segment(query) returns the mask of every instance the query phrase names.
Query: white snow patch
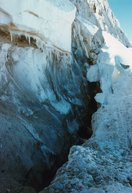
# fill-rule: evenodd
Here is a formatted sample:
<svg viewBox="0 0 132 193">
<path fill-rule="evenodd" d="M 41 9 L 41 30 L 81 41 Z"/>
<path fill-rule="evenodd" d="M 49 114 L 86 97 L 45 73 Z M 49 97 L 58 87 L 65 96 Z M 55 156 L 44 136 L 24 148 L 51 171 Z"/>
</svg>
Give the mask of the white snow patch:
<svg viewBox="0 0 132 193">
<path fill-rule="evenodd" d="M 120 42 L 107 32 L 103 32 L 103 36 L 105 41 L 104 47 L 102 48 L 101 52 L 98 57 L 97 62 L 98 67 L 99 77 L 100 80 L 102 93 L 96 95 L 96 101 L 100 103 L 107 104 L 108 100 L 109 94 L 112 94 L 113 90 L 113 85 L 119 78 L 123 73 L 126 73 L 131 72 L 132 68 L 132 50 L 131 48 L 127 48 Z M 91 81 L 96 81 L 97 79 L 97 73 L 95 74 L 94 70 L 92 73 L 94 74 L 90 75 L 89 76 L 90 72 L 88 72 L 88 76 L 90 77 L 91 76 L 92 77 Z M 125 80 L 124 83 L 122 80 L 121 85 L 121 86 L 125 84 Z"/>
<path fill-rule="evenodd" d="M 91 22 L 87 20 L 82 17 L 78 16 L 77 18 L 81 23 L 82 24 L 83 24 L 88 32 L 92 35 L 93 35 L 97 32 L 99 28 Z"/>
</svg>

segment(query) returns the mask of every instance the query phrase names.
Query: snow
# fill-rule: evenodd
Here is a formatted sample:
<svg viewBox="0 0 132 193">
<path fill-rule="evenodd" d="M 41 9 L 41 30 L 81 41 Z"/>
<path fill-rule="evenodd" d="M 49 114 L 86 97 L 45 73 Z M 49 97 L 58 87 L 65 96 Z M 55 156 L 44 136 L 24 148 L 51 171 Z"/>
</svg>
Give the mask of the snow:
<svg viewBox="0 0 132 193">
<path fill-rule="evenodd" d="M 132 106 L 132 92 L 131 88 L 132 76 L 132 48 L 127 48 L 120 42 L 107 32 L 103 32 L 104 41 L 105 41 L 103 48 L 102 48 L 97 60 L 97 65 L 93 66 L 88 70 L 87 77 L 89 81 L 96 81 L 97 71 L 99 76 L 98 80 L 100 83 L 102 93 L 98 93 L 95 97 L 96 101 L 101 104 L 101 108 L 93 115 L 92 125 L 94 132 L 95 138 L 97 142 L 101 148 L 108 147 L 113 149 L 113 151 L 121 147 L 124 149 L 128 149 L 132 144 L 132 128 L 131 130 L 132 120 L 131 112 Z M 95 70 L 92 69 L 97 69 Z"/>
<path fill-rule="evenodd" d="M 131 174 L 132 170 L 131 163 L 131 156 L 129 155 L 120 156 L 111 152 L 106 149 L 102 151 L 98 148 L 98 144 L 92 144 L 92 140 L 91 142 L 87 142 L 82 146 L 73 146 L 70 151 L 67 164 L 65 164 L 59 169 L 55 178 L 52 182 L 49 187 L 44 189 L 41 193 L 52 192 L 61 192 L 62 189 L 64 193 L 70 192 L 71 193 L 86 193 L 84 192 L 91 193 L 131 193 L 132 191 L 131 187 L 129 184 L 129 177 L 131 180 Z"/>
<path fill-rule="evenodd" d="M 58 171 L 55 178 L 50 185 L 40 193 L 52 192 L 56 192 L 63 189 L 64 193 L 70 192 L 73 193 L 81 193 L 85 192 L 92 193 L 131 193 L 132 191 L 131 183 L 132 179 L 132 166 L 131 162 L 132 158 L 131 150 L 132 146 L 132 93 L 131 85 L 132 81 L 132 49 L 126 47 L 120 42 L 107 32 L 102 32 L 104 39 L 104 44 L 98 56 L 96 64 L 91 66 L 88 70 L 87 77 L 89 81 L 94 82 L 99 81 L 101 86 L 102 92 L 97 94 L 95 98 L 100 105 L 100 108 L 92 115 L 92 125 L 93 133 L 92 137 L 81 146 L 76 145 L 71 148 L 68 158 L 68 162 L 63 165 Z"/>
<path fill-rule="evenodd" d="M 98 66 L 96 65 L 92 65 L 94 66 L 89 67 L 87 71 L 87 78 L 89 82 L 95 82 L 99 81 L 99 73 Z"/>
<path fill-rule="evenodd" d="M 78 16 L 77 18 L 81 23 L 81 25 L 82 23 L 88 32 L 89 30 L 89 32 L 92 36 L 97 32 L 99 28 L 91 22 L 87 20 L 82 17 Z"/>
<path fill-rule="evenodd" d="M 109 94 L 112 94 L 113 90 L 113 85 L 116 80 L 124 73 L 125 73 L 127 77 L 127 72 L 131 72 L 132 66 L 132 50 L 131 48 L 127 48 L 120 42 L 115 38 L 107 32 L 103 31 L 105 32 L 102 32 L 104 39 L 104 43 L 105 41 L 103 48 L 102 48 L 97 60 L 97 64 L 96 64 L 93 66 L 91 66 L 87 73 L 87 77 L 90 82 L 100 80 L 101 87 L 102 93 L 97 94 L 95 98 L 96 98 L 96 101 L 102 104 L 107 104 L 108 100 Z M 122 87 L 125 83 L 125 81 L 121 83 Z"/>
<path fill-rule="evenodd" d="M 110 193 L 114 192 L 127 193 L 131 192 L 132 171 L 131 160 L 132 160 L 130 152 L 132 147 L 132 91 L 131 87 L 132 79 L 132 48 L 124 47 L 129 45 L 127 39 L 119 27 L 118 21 L 114 17 L 108 5 L 107 1 L 99 0 L 87 0 L 83 1 L 77 0 L 37 0 L 24 0 L 22 1 L 14 0 L 10 3 L 6 0 L 0 0 L 0 28 L 10 33 L 12 43 L 0 43 L 0 96 L 2 113 L 0 117 L 1 121 L 2 143 L 2 148 L 5 147 L 5 155 L 9 151 L 11 155 L 7 161 L 13 160 L 13 164 L 9 164 L 10 168 L 17 166 L 22 167 L 14 157 L 20 154 L 24 160 L 22 168 L 28 165 L 28 171 L 33 167 L 36 172 L 35 177 L 40 175 L 36 163 L 43 158 L 46 163 L 52 165 L 58 162 L 63 152 L 72 140 L 68 138 L 67 131 L 74 137 L 80 127 L 76 120 L 80 120 L 77 106 L 82 107 L 82 101 L 86 96 L 82 90 L 83 88 L 87 88 L 87 83 L 84 79 L 85 67 L 88 69 L 87 78 L 89 82 L 100 82 L 102 93 L 98 93 L 95 98 L 100 107 L 92 118 L 92 124 L 93 134 L 90 140 L 85 142 L 82 146 L 73 146 L 68 157 L 68 162 L 58 171 L 54 180 L 48 188 L 49 192 L 58 192 L 83 193 L 87 192 L 92 193 Z M 14 45 L 15 37 L 25 35 L 29 44 Z M 71 50 L 71 42 L 72 24 L 74 20 L 72 41 L 73 47 L 73 54 L 69 53 Z M 36 149 L 38 149 L 38 156 L 34 155 L 35 162 L 29 161 Z M 32 45 L 31 36 L 36 41 L 37 49 Z M 11 140 L 9 140 L 8 133 L 10 133 L 13 140 L 13 146 Z M 21 139 L 25 140 L 22 145 L 24 151 L 21 151 Z M 45 170 L 47 165 L 41 162 Z M 92 10 L 95 3 L 96 11 Z M 18 174 L 21 176 L 21 168 Z M 38 157 L 42 153 L 42 157 Z M 8 106 L 10 103 L 12 107 Z"/>
<path fill-rule="evenodd" d="M 61 0 L 51 1 L 53 0 L 45 0 L 41 1 L 33 0 L 24 0 L 20 2 L 17 0 L 12 0 L 12 4 L 9 4 L 8 0 L 0 0 L 0 25 L 8 25 L 10 30 L 11 31 L 12 31 L 16 30 L 17 32 L 21 31 L 23 34 L 27 31 L 32 38 L 33 33 L 34 34 L 39 37 L 40 37 L 44 40 L 47 40 L 57 47 L 66 51 L 70 51 L 71 49 L 71 26 L 74 20 L 76 10 L 73 4 L 68 0 L 65 1 L 65 3 Z"/>
<path fill-rule="evenodd" d="M 83 1 L 75 0 L 71 0 L 71 2 L 73 2 L 77 9 L 77 17 L 79 16 L 82 20 L 82 18 L 91 23 L 102 30 L 106 31 L 110 33 L 125 45 L 130 47 L 131 45 L 127 38 L 121 29 L 118 21 L 113 14 L 111 10 L 107 0 L 86 0 L 82 2 Z"/>
</svg>

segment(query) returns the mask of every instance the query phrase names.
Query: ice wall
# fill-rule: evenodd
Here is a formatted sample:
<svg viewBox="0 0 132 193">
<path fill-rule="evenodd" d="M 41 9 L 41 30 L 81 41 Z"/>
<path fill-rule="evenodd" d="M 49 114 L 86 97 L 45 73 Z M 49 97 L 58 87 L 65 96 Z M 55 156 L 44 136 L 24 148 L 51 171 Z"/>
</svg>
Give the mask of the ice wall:
<svg viewBox="0 0 132 193">
<path fill-rule="evenodd" d="M 119 193 L 131 193 L 132 191 L 131 183 L 132 177 L 131 175 L 132 171 L 132 167 L 131 163 L 132 157 L 131 151 L 132 147 L 132 92 L 131 88 L 132 76 L 132 48 L 127 48 L 111 35 L 106 32 L 103 32 L 104 44 L 97 59 L 97 64 L 91 66 L 88 72 L 87 77 L 89 81 L 94 82 L 99 81 L 101 86 L 101 91 L 97 94 L 95 98 L 100 105 L 99 109 L 93 114 L 92 123 L 93 134 L 91 138 L 85 142 L 82 146 L 76 145 L 71 148 L 68 158 L 68 162 L 63 165 L 58 171 L 55 178 L 48 187 L 44 189 L 41 193 L 59 192 L 63 191 L 65 193 L 69 192 L 72 193 L 76 192 L 79 193 L 112 193 L 110 192 Z"/>
<path fill-rule="evenodd" d="M 87 190 L 87 186 L 95 184 L 102 183 L 102 172 L 103 174 L 103 182 L 108 182 L 110 163 L 116 168 L 117 164 L 114 165 L 115 158 L 118 162 L 123 158 L 119 156 L 117 160 L 115 154 L 124 145 L 124 150 L 128 149 L 130 138 L 123 138 L 124 132 L 126 137 L 130 132 L 131 122 L 131 73 L 128 50 L 125 46 L 130 46 L 129 42 L 120 28 L 108 5 L 108 2 L 103 0 L 70 0 L 43 0 L 21 1 L 15 0 L 9 1 L 0 0 L 0 164 L 1 170 L 0 181 L 1 183 L 1 176 L 8 180 L 6 184 L 0 183 L 0 191 L 6 192 L 8 186 L 12 185 L 12 182 L 9 183 L 9 178 L 18 183 L 20 189 L 31 186 L 38 191 L 47 185 L 47 174 L 53 174 L 58 166 L 66 159 L 68 149 L 71 144 L 84 141 L 84 139 L 80 139 L 79 130 L 91 131 L 91 116 L 97 107 L 94 97 L 99 89 L 101 93 L 95 96 L 99 106 L 103 107 L 95 114 L 92 122 L 93 126 L 94 135 L 87 147 L 74 147 L 69 156 L 69 163 L 65 165 L 67 169 L 58 176 L 58 184 L 53 182 L 53 186 L 49 187 L 50 192 L 61 191 L 64 187 L 66 192 L 72 192 Z M 110 179 L 115 180 L 116 171 L 112 166 Z M 123 89 L 129 95 L 130 99 L 125 103 L 126 96 L 123 92 Z M 128 176 L 127 174 L 123 183 L 129 184 Z M 15 185 L 12 190 L 13 193 L 18 192 Z M 121 184 L 123 176 L 119 173 L 119 177 Z M 126 172 L 125 168 L 130 168 L 124 165 L 123 173 Z M 107 162 L 107 169 L 102 165 Z M 111 50 L 115 50 L 117 45 L 117 50 L 114 54 Z M 119 127 L 122 129 L 122 135 L 120 135 Z M 109 162 L 111 156 L 113 158 L 113 162 Z M 74 179 L 74 174 L 80 176 Z M 107 148 L 108 154 L 104 157 Z M 95 87 L 90 82 L 95 82 Z M 117 52 L 122 49 L 125 52 Z M 125 163 L 121 161 L 121 167 Z M 123 109 L 119 108 L 121 103 Z M 99 87 L 99 80 L 100 82 L 101 90 Z M 124 117 L 121 121 L 119 117 Z M 123 115 L 128 114 L 127 118 Z M 124 128 L 127 124 L 128 129 Z M 111 154 L 110 148 L 114 153 Z M 117 147 L 116 151 L 112 150 Z M 116 120 L 112 116 L 116 116 Z M 119 140 L 115 140 L 117 136 Z M 91 163 L 90 167 L 87 163 Z M 119 104 L 115 106 L 112 104 Z M 103 147 L 107 145 L 106 149 Z"/>
<path fill-rule="evenodd" d="M 62 50 L 69 51 L 71 50 L 71 27 L 73 20 L 74 22 L 75 14 L 76 10 L 73 4 L 68 0 L 65 1 L 61 0 L 50 1 L 46 0 L 39 0 L 41 1 L 33 0 L 24 0 L 20 2 L 17 0 L 12 0 L 11 4 L 10 2 L 4 0 L 0 0 L 0 25 L 6 25 L 8 26 L 8 30 L 13 31 L 17 31 L 17 32 L 21 31 L 23 33 L 28 32 L 31 37 L 34 33 L 34 35 L 38 36 L 43 40 L 41 41 L 46 40 L 49 44 L 51 43 Z"/>
</svg>

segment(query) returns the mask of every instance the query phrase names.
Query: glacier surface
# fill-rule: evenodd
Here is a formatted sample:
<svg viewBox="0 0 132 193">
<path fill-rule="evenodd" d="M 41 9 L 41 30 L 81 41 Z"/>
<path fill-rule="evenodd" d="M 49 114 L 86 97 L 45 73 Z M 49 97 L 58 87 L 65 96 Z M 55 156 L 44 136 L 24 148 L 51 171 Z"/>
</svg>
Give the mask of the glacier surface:
<svg viewBox="0 0 132 193">
<path fill-rule="evenodd" d="M 100 81 L 101 89 L 102 92 L 97 94 L 95 98 L 100 105 L 99 109 L 93 114 L 92 121 L 92 125 L 93 133 L 92 137 L 81 146 L 73 146 L 68 157 L 68 162 L 63 165 L 58 171 L 55 178 L 51 183 L 49 187 L 45 188 L 41 193 L 63 192 L 68 193 L 131 193 L 132 189 L 131 185 L 132 179 L 132 154 L 131 150 L 132 146 L 132 115 L 131 111 L 132 107 L 132 93 L 131 89 L 132 75 L 132 48 L 127 48 L 107 32 L 103 32 L 104 42 L 105 42 L 97 58 L 97 63 L 89 68 L 88 69 L 87 77 L 89 81 Z"/>
<path fill-rule="evenodd" d="M 31 0 L 24 1 L 13 0 L 10 2 L 6 0 L 0 0 L 0 172 L 0 191 L 4 192 L 9 191 L 13 193 L 24 192 L 39 192 L 44 186 L 49 186 L 41 192 L 56 193 L 64 192 L 75 193 L 95 192 L 110 193 L 112 192 L 131 193 L 132 175 L 131 158 L 132 136 L 131 128 L 132 122 L 131 112 L 132 106 L 131 81 L 132 50 L 131 45 L 121 29 L 119 23 L 112 13 L 107 0 Z M 81 143 L 86 142 L 81 146 L 73 146 L 68 157 L 68 162 L 63 165 L 50 185 L 49 182 L 52 178 L 56 170 L 67 158 L 68 151 L 70 146 L 77 143 Z M 84 131 L 90 136 L 91 126 L 93 131 L 92 137 L 85 141 L 79 134 L 79 130 Z"/>
</svg>

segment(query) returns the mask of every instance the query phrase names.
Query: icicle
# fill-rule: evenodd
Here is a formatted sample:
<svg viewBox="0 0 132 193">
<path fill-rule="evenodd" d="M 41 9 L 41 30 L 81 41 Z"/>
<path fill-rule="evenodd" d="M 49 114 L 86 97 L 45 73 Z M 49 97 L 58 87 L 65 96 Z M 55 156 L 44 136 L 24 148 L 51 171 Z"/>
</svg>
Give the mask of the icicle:
<svg viewBox="0 0 132 193">
<path fill-rule="evenodd" d="M 26 36 L 25 34 L 26 38 L 26 41 L 27 39 L 29 46 L 30 44 L 30 35 L 26 33 L 25 32 Z"/>
<path fill-rule="evenodd" d="M 24 34 L 26 41 L 28 41 L 28 37 L 26 31 Z"/>
<path fill-rule="evenodd" d="M 30 46 L 31 42 L 31 38 L 29 34 L 29 42 L 28 42 Z"/>
<path fill-rule="evenodd" d="M 27 39 L 29 46 L 30 44 L 30 36 L 31 35 L 27 34 Z"/>
<path fill-rule="evenodd" d="M 40 41 L 40 38 L 36 38 L 36 44 L 39 49 L 43 51 L 44 51 L 44 45 L 41 39 Z"/>
<path fill-rule="evenodd" d="M 12 43 L 13 41 L 13 33 L 14 32 L 10 31 L 10 39 Z"/>
</svg>

